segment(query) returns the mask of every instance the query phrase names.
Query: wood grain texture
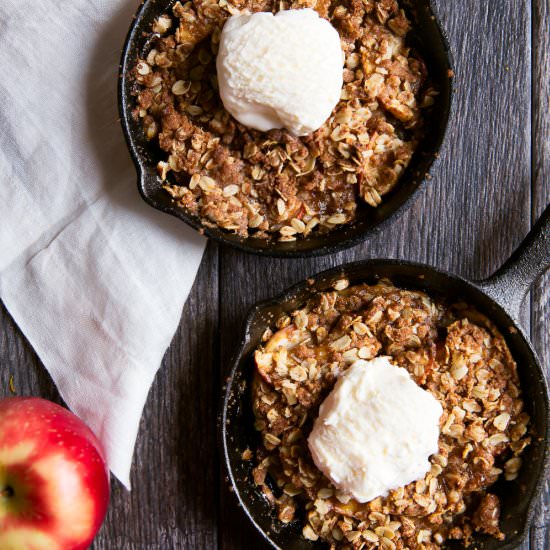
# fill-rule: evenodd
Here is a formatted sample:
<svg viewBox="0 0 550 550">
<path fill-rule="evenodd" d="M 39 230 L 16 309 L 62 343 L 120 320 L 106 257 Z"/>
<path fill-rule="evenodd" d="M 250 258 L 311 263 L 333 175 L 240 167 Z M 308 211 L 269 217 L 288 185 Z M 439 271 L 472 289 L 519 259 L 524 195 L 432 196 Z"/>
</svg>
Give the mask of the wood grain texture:
<svg viewBox="0 0 550 550">
<path fill-rule="evenodd" d="M 113 487 L 112 504 L 104 527 L 94 544 L 94 549 L 101 550 L 121 549 L 128 550 L 180 548 L 215 548 L 217 544 L 217 493 L 219 483 L 217 469 L 216 412 L 219 393 L 217 384 L 218 366 L 216 329 L 218 321 L 218 254 L 217 245 L 210 243 L 183 313 L 181 322 L 151 391 L 142 419 L 131 480 L 133 489 L 130 494 L 116 482 Z"/>
<path fill-rule="evenodd" d="M 404 216 L 386 232 L 351 250 L 324 258 L 289 260 L 259 258 L 210 244 L 178 329 L 148 399 L 141 424 L 132 474 L 133 492 L 127 493 L 114 481 L 112 500 L 107 520 L 93 546 L 95 550 L 244 549 L 262 550 L 267 547 L 249 524 L 227 488 L 218 450 L 216 419 L 222 385 L 247 309 L 259 300 L 276 295 L 286 287 L 310 275 L 343 262 L 372 257 L 404 258 L 433 264 L 472 278 L 485 278 L 506 259 L 550 200 L 550 42 L 548 34 L 549 0 L 436 1 L 436 6 L 449 36 L 454 57 L 456 94 L 453 120 L 434 178 Z M 38 395 L 60 401 L 56 391 L 41 363 L 5 309 L 0 306 L 0 397 L 8 395 L 10 375 L 19 395 Z M 550 360 L 549 310 L 550 280 L 546 276 L 534 289 L 530 303 L 525 303 L 526 327 L 530 320 L 532 340 L 546 366 Z M 548 489 L 540 503 L 530 538 L 521 549 L 550 550 L 548 527 L 550 498 Z"/>
<path fill-rule="evenodd" d="M 532 221 L 535 221 L 550 201 L 550 4 L 549 0 L 533 0 L 532 33 L 533 46 L 532 55 L 532 182 Z M 531 308 L 531 338 L 542 362 L 546 366 L 548 378 L 550 375 L 550 330 L 548 323 L 550 316 L 550 274 L 545 274 L 532 291 Z M 550 481 L 547 480 L 530 536 L 531 549 L 550 550 Z"/>
</svg>

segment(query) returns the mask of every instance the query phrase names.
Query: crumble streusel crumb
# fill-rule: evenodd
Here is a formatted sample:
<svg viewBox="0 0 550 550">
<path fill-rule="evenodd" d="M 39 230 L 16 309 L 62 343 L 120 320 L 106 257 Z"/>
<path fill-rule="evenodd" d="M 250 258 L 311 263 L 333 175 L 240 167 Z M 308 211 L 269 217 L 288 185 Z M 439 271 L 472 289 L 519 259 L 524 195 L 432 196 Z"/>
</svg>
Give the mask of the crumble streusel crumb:
<svg viewBox="0 0 550 550">
<path fill-rule="evenodd" d="M 154 39 L 145 59 L 141 59 L 133 71 L 137 84 L 135 118 L 140 119 L 147 139 L 159 144 L 164 159 L 159 162 L 158 171 L 166 190 L 177 204 L 202 220 L 205 225 L 220 227 L 244 237 L 275 238 L 281 241 L 292 241 L 316 231 L 323 232 L 354 221 L 360 208 L 380 206 L 384 196 L 395 187 L 421 139 L 427 109 L 431 106 L 437 93 L 429 83 L 424 62 L 407 44 L 405 38 L 412 26 L 396 0 L 298 0 L 286 1 L 260 0 L 193 0 L 186 3 L 176 2 L 170 14 L 162 15 L 153 25 Z M 276 11 L 312 7 L 338 30 L 345 55 L 344 84 L 340 101 L 325 124 L 312 134 L 298 139 L 282 129 L 263 133 L 242 126 L 225 111 L 218 94 L 215 63 L 221 29 L 228 16 L 244 11 Z"/>
<path fill-rule="evenodd" d="M 252 390 L 256 429 L 263 440 L 255 451 L 254 481 L 272 504 L 280 521 L 286 524 L 305 514 L 303 536 L 311 540 L 324 539 L 332 548 L 437 549 L 448 539 L 469 540 L 474 532 L 486 533 L 498 539 L 505 538 L 499 527 L 500 501 L 490 488 L 501 476 L 508 480 L 515 479 L 522 464 L 521 455 L 531 439 L 528 433 L 529 417 L 523 408 L 516 365 L 502 336 L 493 324 L 478 311 L 463 304 L 448 305 L 434 300 L 422 292 L 403 290 L 386 281 L 370 286 L 365 284 L 348 287 L 345 280 L 334 283 L 337 290 L 319 293 L 300 309 L 278 319 L 275 332 L 269 335 L 255 353 L 256 372 Z M 334 386 L 338 375 L 358 359 L 371 359 L 380 355 L 390 356 L 393 363 L 408 370 L 415 382 L 432 394 L 443 406 L 438 453 L 430 457 L 431 469 L 425 477 L 364 504 L 338 492 L 331 482 L 315 467 L 306 441 L 321 403 Z"/>
</svg>

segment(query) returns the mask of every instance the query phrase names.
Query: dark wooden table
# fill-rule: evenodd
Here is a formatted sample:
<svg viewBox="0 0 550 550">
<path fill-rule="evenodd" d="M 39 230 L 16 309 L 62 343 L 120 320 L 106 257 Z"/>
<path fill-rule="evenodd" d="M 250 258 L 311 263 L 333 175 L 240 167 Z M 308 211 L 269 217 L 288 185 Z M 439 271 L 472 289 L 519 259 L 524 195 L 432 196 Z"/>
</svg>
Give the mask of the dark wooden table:
<svg viewBox="0 0 550 550">
<path fill-rule="evenodd" d="M 133 492 L 127 493 L 115 480 L 108 518 L 93 547 L 98 550 L 147 549 L 263 549 L 265 545 L 249 525 L 228 490 L 217 444 L 216 419 L 221 389 L 232 350 L 247 309 L 255 302 L 273 295 L 309 275 L 342 262 L 372 257 L 405 258 L 439 266 L 472 278 L 488 277 L 510 255 L 550 200 L 550 0 L 437 0 L 436 4 L 450 38 L 456 69 L 456 110 L 440 162 L 432 180 L 407 214 L 381 235 L 349 251 L 324 258 L 286 261 L 257 258 L 210 243 L 177 331 L 149 397 L 142 420 L 132 475 Z M 0 398 L 9 394 L 9 376 L 13 375 L 17 393 L 59 400 L 57 392 L 33 350 L 2 306 L 0 312 Z M 524 305 L 524 323 L 545 366 L 550 363 L 550 277 L 543 278 Z M 530 539 L 521 548 L 550 549 L 550 493 L 547 487 L 531 530 Z"/>
</svg>

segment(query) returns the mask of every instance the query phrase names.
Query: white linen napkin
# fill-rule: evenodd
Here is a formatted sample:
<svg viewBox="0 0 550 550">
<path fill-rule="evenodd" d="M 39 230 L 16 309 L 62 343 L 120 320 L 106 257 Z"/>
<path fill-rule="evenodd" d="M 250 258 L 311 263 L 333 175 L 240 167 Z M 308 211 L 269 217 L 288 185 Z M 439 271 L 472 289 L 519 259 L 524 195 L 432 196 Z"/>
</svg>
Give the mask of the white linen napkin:
<svg viewBox="0 0 550 550">
<path fill-rule="evenodd" d="M 139 1 L 122 0 L 0 0 L 0 297 L 52 376 L 66 404 L 89 425 L 103 443 L 112 472 L 129 489 L 129 473 L 140 417 L 152 381 L 175 330 L 202 257 L 206 240 L 180 222 L 145 205 L 138 194 L 135 175 L 119 126 L 116 99 L 118 65 L 123 41 Z"/>
</svg>

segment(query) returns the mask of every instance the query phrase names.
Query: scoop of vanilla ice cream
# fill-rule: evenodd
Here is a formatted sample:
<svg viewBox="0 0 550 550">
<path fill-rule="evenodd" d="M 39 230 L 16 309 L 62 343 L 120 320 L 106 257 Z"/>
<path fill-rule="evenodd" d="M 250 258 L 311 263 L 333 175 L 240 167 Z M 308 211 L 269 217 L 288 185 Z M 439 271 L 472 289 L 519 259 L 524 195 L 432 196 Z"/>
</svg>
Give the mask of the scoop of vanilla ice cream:
<svg viewBox="0 0 550 550">
<path fill-rule="evenodd" d="M 438 451 L 439 421 L 442 411 L 440 403 L 427 391 L 417 385 L 406 370 L 391 364 L 387 357 L 379 357 L 369 361 L 357 360 L 340 378 L 332 391 L 321 405 L 319 414 L 307 442 L 315 464 L 333 483 L 341 493 L 352 497 L 359 502 L 367 502 L 379 496 L 386 496 L 390 490 L 400 487 L 423 477 L 430 469 L 429 456 Z"/>
<path fill-rule="evenodd" d="M 343 83 L 343 55 L 338 33 L 329 22 L 319 17 L 315 11 L 310 8 L 277 12 L 275 16 L 271 13 L 260 12 L 249 15 L 232 15 L 224 25 L 221 35 L 217 60 L 217 71 L 220 95 L 226 109 L 242 124 L 263 131 L 284 127 L 297 136 L 308 134 L 318 129 L 326 120 L 339 100 Z"/>
</svg>

